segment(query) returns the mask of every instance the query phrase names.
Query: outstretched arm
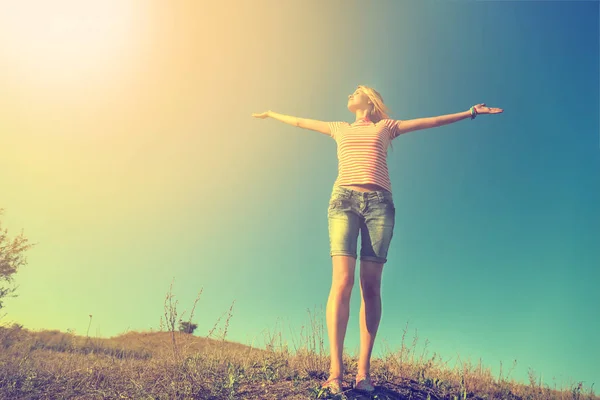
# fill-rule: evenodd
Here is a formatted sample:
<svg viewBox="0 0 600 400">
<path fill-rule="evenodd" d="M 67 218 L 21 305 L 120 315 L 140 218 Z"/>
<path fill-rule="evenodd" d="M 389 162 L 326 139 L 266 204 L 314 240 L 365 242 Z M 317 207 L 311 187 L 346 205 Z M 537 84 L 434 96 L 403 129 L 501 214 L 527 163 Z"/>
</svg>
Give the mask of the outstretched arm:
<svg viewBox="0 0 600 400">
<path fill-rule="evenodd" d="M 270 117 L 279 121 L 302 128 L 311 130 L 319 132 L 330 136 L 330 128 L 327 122 L 317 120 L 301 118 L 286 115 L 277 113 L 269 110 L 269 111 L 259 114 L 253 114 L 254 117 L 265 119 L 264 118 Z"/>
<path fill-rule="evenodd" d="M 453 123 L 468 118 L 474 118 L 479 114 L 491 114 L 502 113 L 504 109 L 488 107 L 483 103 L 472 107 L 470 110 L 462 112 L 433 117 L 408 120 L 403 120 L 398 126 L 401 133 L 404 133 L 419 130 L 437 127 Z"/>
</svg>

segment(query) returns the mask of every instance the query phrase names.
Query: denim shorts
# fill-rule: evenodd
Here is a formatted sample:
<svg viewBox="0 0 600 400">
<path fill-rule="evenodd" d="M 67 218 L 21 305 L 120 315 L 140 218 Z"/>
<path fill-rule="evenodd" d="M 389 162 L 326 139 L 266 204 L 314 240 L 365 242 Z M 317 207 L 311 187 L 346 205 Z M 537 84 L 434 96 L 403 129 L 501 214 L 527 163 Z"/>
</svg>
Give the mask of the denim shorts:
<svg viewBox="0 0 600 400">
<path fill-rule="evenodd" d="M 362 192 L 339 186 L 334 186 L 328 207 L 328 224 L 330 244 L 330 256 L 343 255 L 357 258 L 357 243 L 359 231 L 361 235 L 361 244 L 360 259 L 363 260 L 383 263 L 387 262 L 387 253 L 392 239 L 395 221 L 395 208 L 391 192 L 384 190 Z"/>
</svg>

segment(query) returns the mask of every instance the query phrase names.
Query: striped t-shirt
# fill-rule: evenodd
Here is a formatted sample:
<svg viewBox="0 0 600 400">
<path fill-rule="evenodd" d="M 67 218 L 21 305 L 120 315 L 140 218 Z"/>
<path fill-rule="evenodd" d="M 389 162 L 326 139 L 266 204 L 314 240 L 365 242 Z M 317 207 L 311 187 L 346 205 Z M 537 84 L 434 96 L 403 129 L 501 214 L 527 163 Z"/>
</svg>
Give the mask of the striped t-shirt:
<svg viewBox="0 0 600 400">
<path fill-rule="evenodd" d="M 336 140 L 337 146 L 338 168 L 338 176 L 333 186 L 360 184 L 376 184 L 392 192 L 387 165 L 387 150 L 392 140 L 400 135 L 399 125 L 401 120 L 383 119 L 378 122 L 362 122 L 350 124 L 346 122 L 329 122 L 331 137 Z"/>
</svg>

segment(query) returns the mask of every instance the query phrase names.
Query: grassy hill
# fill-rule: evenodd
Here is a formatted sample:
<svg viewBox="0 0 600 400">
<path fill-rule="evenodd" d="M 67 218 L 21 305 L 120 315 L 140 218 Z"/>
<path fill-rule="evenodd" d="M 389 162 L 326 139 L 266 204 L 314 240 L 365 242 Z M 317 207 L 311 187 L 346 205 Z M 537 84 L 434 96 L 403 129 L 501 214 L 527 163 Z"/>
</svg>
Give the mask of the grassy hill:
<svg viewBox="0 0 600 400">
<path fill-rule="evenodd" d="M 168 294 L 165 304 L 166 329 L 161 321 L 160 331 L 130 332 L 111 338 L 93 338 L 55 330 L 30 331 L 19 325 L 0 326 L 0 399 L 243 399 L 311 399 L 324 398 L 347 399 L 403 399 L 428 400 L 505 399 L 518 400 L 551 399 L 600 400 L 592 388 L 585 390 L 581 381 L 566 388 L 551 388 L 542 384 L 530 369 L 529 385 L 524 385 L 509 379 L 511 369 L 495 377 L 482 364 L 472 365 L 470 361 L 457 363 L 452 369 L 435 354 L 431 358 L 415 353 L 417 337 L 409 347 L 405 345 L 406 328 L 402 337 L 401 348 L 396 351 L 389 350 L 382 358 L 372 358 L 371 373 L 377 391 L 369 398 L 352 391 L 352 383 L 357 370 L 357 358 L 344 354 L 344 393 L 330 398 L 319 389 L 328 376 L 329 357 L 324 348 L 324 332 L 318 318 L 311 316 L 310 331 L 300 335 L 302 343 L 294 344 L 293 352 L 281 339 L 281 333 L 266 337 L 266 350 L 228 341 L 226 337 L 231 310 L 218 338 L 212 338 L 216 325 L 205 338 L 176 330 L 177 311 Z"/>
<path fill-rule="evenodd" d="M 318 399 L 320 383 L 326 379 L 329 359 L 327 355 L 307 350 L 307 345 L 292 355 L 284 345 L 266 350 L 218 339 L 204 338 L 177 331 L 143 332 L 131 332 L 107 339 L 83 337 L 54 330 L 35 332 L 14 325 L 0 328 L 0 398 L 7 399 Z M 562 390 L 541 387 L 532 376 L 530 385 L 523 385 L 504 379 L 496 379 L 480 365 L 463 364 L 461 368 L 449 369 L 434 357 L 427 360 L 411 355 L 410 349 L 403 347 L 404 354 L 390 352 L 382 359 L 372 359 L 372 373 L 377 390 L 371 398 L 378 399 L 600 399 L 590 390 L 584 393 L 581 383 Z M 353 393 L 351 383 L 356 370 L 357 359 L 345 356 L 346 373 L 345 378 L 345 393 L 334 398 L 362 399 L 366 397 Z"/>
</svg>

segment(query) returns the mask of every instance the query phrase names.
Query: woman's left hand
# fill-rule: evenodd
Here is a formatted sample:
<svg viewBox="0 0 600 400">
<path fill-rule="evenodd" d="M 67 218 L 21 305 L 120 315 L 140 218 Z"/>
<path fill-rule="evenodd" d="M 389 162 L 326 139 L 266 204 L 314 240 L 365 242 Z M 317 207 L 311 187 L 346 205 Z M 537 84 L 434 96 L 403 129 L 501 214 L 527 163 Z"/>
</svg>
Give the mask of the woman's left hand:
<svg viewBox="0 0 600 400">
<path fill-rule="evenodd" d="M 499 108 L 491 107 L 486 106 L 485 103 L 481 103 L 474 106 L 475 110 L 478 114 L 495 114 L 502 113 L 503 109 Z"/>
</svg>

